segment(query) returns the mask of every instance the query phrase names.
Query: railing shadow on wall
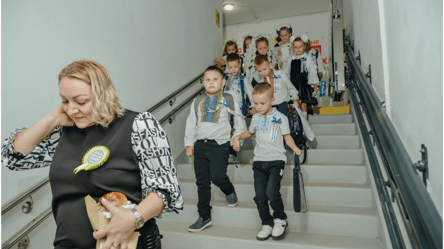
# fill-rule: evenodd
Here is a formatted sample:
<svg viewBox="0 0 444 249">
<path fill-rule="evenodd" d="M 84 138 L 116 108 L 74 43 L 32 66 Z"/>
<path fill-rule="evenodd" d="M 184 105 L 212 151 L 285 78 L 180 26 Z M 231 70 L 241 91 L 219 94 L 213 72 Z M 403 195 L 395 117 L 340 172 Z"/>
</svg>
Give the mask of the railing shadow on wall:
<svg viewBox="0 0 444 249">
<path fill-rule="evenodd" d="M 43 212 L 1 245 L 3 249 L 9 249 L 22 240 L 32 231 L 52 215 L 52 209 L 50 207 Z M 45 177 L 41 181 L 27 189 L 8 202 L 2 205 L 2 216 L 12 209 L 26 200 L 31 198 L 32 195 L 44 187 L 49 183 L 49 177 Z M 173 106 L 176 96 L 180 94 L 188 88 L 196 84 L 197 82 L 202 83 L 203 72 L 196 77 L 169 95 L 147 110 L 150 113 L 155 111 L 168 102 L 172 107 Z M 159 121 L 161 124 L 168 120 L 171 124 L 174 119 L 175 114 L 179 111 L 197 96 L 204 91 L 204 87 L 201 87 L 188 98 Z M 22 210 L 32 208 L 33 202 L 27 202 L 22 206 Z"/>
<path fill-rule="evenodd" d="M 384 102 L 380 101 L 369 81 L 371 74 L 365 73 L 357 62 L 360 58 L 360 54 L 355 58 L 353 43 L 347 35 L 344 39 L 344 44 L 348 68 L 346 72 L 347 82 L 354 107 L 357 116 L 374 177 L 385 220 L 389 233 L 393 248 L 406 248 L 403 240 L 392 204 L 396 200 L 403 221 L 410 241 L 413 248 L 432 249 L 442 248 L 443 221 L 425 186 L 426 181 L 422 182 L 417 170 L 423 168 L 424 180 L 427 176 L 426 163 L 414 164 L 406 150 L 383 106 Z M 384 179 L 373 146 L 376 145 L 383 162 L 388 179 Z M 366 126 L 363 114 L 366 114 L 370 130 Z M 391 199 L 386 188 L 391 188 Z M 370 134 L 374 139 L 371 143 Z"/>
</svg>

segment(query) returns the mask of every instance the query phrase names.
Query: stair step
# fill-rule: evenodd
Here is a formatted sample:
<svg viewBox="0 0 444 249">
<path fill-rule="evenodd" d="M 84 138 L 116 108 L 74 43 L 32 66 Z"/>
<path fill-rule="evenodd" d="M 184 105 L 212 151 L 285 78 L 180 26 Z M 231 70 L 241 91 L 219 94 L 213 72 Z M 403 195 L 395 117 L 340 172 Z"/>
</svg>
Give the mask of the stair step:
<svg viewBox="0 0 444 249">
<path fill-rule="evenodd" d="M 312 124 L 311 126 L 313 129 L 313 131 L 317 136 L 322 135 L 356 135 L 356 128 L 354 123 L 343 123 L 339 124 Z"/>
<path fill-rule="evenodd" d="M 353 121 L 352 115 L 350 114 L 328 114 L 326 115 L 317 115 L 309 116 L 309 123 L 312 124 L 328 124 L 347 123 L 352 123 Z"/>
<path fill-rule="evenodd" d="M 308 157 L 307 164 L 310 165 L 324 164 L 347 165 L 363 165 L 363 154 L 362 149 L 310 149 L 306 152 L 308 152 Z M 291 163 L 294 159 L 288 156 L 289 152 L 286 157 L 291 158 Z"/>
<path fill-rule="evenodd" d="M 188 232 L 189 223 L 173 222 L 160 219 L 157 222 L 164 237 L 162 241 L 162 248 L 167 249 L 210 248 L 215 249 L 220 248 L 243 249 L 247 248 L 264 249 L 274 248 L 287 249 L 301 248 L 308 249 L 331 249 L 335 248 L 350 249 L 383 249 L 381 242 L 375 238 L 366 238 L 347 236 L 321 234 L 302 232 L 296 232 L 288 229 L 283 240 L 274 240 L 271 238 L 265 241 L 257 241 L 256 236 L 260 230 L 261 226 L 254 228 L 245 228 L 230 226 L 222 226 L 214 224 L 210 227 L 198 233 L 192 233 Z"/>
<path fill-rule="evenodd" d="M 374 238 L 378 237 L 378 226 L 377 217 L 373 209 L 369 208 L 344 207 L 326 206 L 308 206 L 308 212 L 304 213 L 297 213 L 293 211 L 293 206 L 284 203 L 289 229 L 292 231 L 315 233 L 332 234 Z M 256 206 L 252 199 L 250 202 L 239 202 L 239 206 L 232 208 L 227 206 L 225 200 L 215 200 L 211 200 L 213 225 L 216 225 L 249 228 L 261 228 L 261 223 Z M 194 223 L 198 217 L 197 208 L 197 199 L 184 198 L 184 209 L 180 215 L 172 213 L 167 213 L 163 215 L 162 220 L 188 223 L 188 226 Z"/>
<path fill-rule="evenodd" d="M 360 147 L 359 140 L 359 135 L 315 135 L 318 143 L 317 149 L 351 149 Z M 242 145 L 241 150 L 249 150 L 254 149 L 255 144 L 254 137 L 245 139 Z"/>
<path fill-rule="evenodd" d="M 302 165 L 301 168 L 305 183 L 314 182 L 337 183 L 351 183 L 364 184 L 367 180 L 367 171 L 365 166 L 361 165 Z M 231 180 L 236 181 L 254 181 L 253 172 L 251 164 L 238 164 L 237 167 L 231 163 L 228 167 L 227 173 Z M 189 179 L 195 180 L 194 165 L 192 164 L 181 164 L 176 166 L 180 180 Z M 283 179 L 284 180 L 293 178 L 293 165 L 287 164 L 284 170 Z"/>
<path fill-rule="evenodd" d="M 318 142 L 318 145 L 316 149 L 356 149 L 360 147 L 359 138 L 359 136 L 357 135 L 317 135 L 316 138 Z"/>
<path fill-rule="evenodd" d="M 307 182 L 305 185 L 306 198 L 308 205 L 322 205 L 331 206 L 356 207 L 371 208 L 371 189 L 365 185 L 361 184 L 351 184 L 339 183 L 335 184 L 319 183 L 313 183 Z M 254 185 L 253 181 L 232 181 L 237 195 L 240 202 L 251 202 L 255 196 Z M 197 187 L 194 179 L 188 180 L 180 180 L 181 191 L 184 198 L 197 198 Z M 281 188 L 280 192 L 284 203 L 293 203 L 293 183 L 292 179 L 284 179 L 281 183 Z M 211 185 L 212 195 L 212 199 L 217 200 L 225 201 L 225 196 L 221 190 L 214 185 Z"/>
<path fill-rule="evenodd" d="M 308 159 L 307 164 L 330 164 L 357 165 L 363 165 L 363 155 L 361 149 L 310 149 L 307 151 L 308 155 Z M 237 159 L 242 164 L 252 164 L 254 156 L 254 150 L 242 150 L 238 152 Z M 287 150 L 287 164 L 293 164 L 294 160 L 294 156 L 291 150 Z M 194 159 L 190 158 L 188 163 L 192 163 Z M 302 156 L 300 160 L 302 160 Z"/>
</svg>

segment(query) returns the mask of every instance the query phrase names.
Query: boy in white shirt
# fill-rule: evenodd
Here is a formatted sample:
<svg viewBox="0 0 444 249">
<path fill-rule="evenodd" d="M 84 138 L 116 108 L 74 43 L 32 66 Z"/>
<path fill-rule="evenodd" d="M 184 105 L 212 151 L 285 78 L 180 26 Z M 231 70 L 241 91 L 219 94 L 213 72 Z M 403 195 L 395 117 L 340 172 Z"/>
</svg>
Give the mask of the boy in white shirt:
<svg viewBox="0 0 444 249">
<path fill-rule="evenodd" d="M 275 100 L 272 107 L 276 107 L 278 111 L 286 115 L 289 109 L 288 101 L 292 100 L 294 104 L 298 105 L 299 96 L 298 92 L 291 82 L 287 75 L 281 70 L 277 70 L 273 69 L 273 65 L 268 60 L 267 56 L 261 55 L 257 55 L 254 61 L 256 70 L 258 74 L 262 77 L 262 82 L 268 83 L 272 87 Z M 251 100 L 252 96 L 253 89 L 251 84 L 247 84 L 247 92 Z M 250 111 L 253 115 L 257 113 L 254 102 L 250 105 L 254 108 Z"/>
<path fill-rule="evenodd" d="M 253 116 L 249 129 L 236 137 L 230 142 L 235 150 L 240 151 L 240 139 L 249 138 L 256 133 L 256 145 L 254 151 L 254 160 L 253 164 L 255 196 L 254 200 L 257 206 L 262 223 L 262 229 L 257 236 L 257 240 L 266 240 L 271 236 L 275 239 L 279 239 L 284 236 L 287 225 L 286 216 L 282 199 L 280 192 L 280 183 L 283 176 L 284 169 L 287 159 L 283 141 L 292 149 L 294 153 L 300 156 L 301 152 L 295 144 L 293 139 L 290 134 L 289 126 L 287 116 L 279 112 L 272 106 L 275 100 L 272 86 L 267 83 L 262 82 L 257 84 L 252 93 L 254 102 L 258 113 Z M 274 212 L 271 217 L 268 201 Z"/>
<path fill-rule="evenodd" d="M 225 80 L 226 78 L 226 82 L 223 88 L 223 92 L 231 94 L 241 109 L 243 115 L 246 116 L 249 102 L 250 102 L 247 93 L 245 82 L 245 75 L 241 73 L 241 59 L 238 54 L 232 53 L 227 56 L 227 62 L 229 73 L 226 73 Z"/>
<path fill-rule="evenodd" d="M 201 100 L 197 98 L 193 101 L 189 115 L 186 123 L 185 137 L 186 155 L 190 157 L 194 156 L 194 167 L 196 178 L 196 182 L 198 189 L 198 209 L 199 217 L 197 221 L 189 227 L 189 232 L 198 232 L 212 225 L 210 199 L 211 201 L 211 182 L 222 190 L 222 192 L 226 195 L 227 205 L 231 207 L 237 206 L 238 202 L 233 185 L 227 175 L 227 169 L 230 145 L 230 140 L 235 136 L 245 131 L 246 127 L 245 121 L 238 105 L 229 94 L 223 94 L 221 89 L 225 82 L 222 70 L 214 66 L 211 66 L 204 71 L 204 86 L 207 92 L 205 96 Z M 234 122 L 234 132 L 233 137 L 231 134 L 232 128 L 230 124 L 231 115 L 233 116 Z"/>
</svg>

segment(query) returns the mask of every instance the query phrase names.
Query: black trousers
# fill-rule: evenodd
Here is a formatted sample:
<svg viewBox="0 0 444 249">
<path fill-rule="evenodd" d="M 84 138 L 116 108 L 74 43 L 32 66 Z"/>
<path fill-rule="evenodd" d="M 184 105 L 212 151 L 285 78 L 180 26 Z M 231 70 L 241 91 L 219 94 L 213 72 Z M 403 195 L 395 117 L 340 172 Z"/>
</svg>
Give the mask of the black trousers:
<svg viewBox="0 0 444 249">
<path fill-rule="evenodd" d="M 211 208 L 210 204 L 211 196 L 211 182 L 222 190 L 222 191 L 226 196 L 234 192 L 234 187 L 227 174 L 228 159 L 230 143 L 228 142 L 224 144 L 218 145 L 216 141 L 212 140 L 198 140 L 194 145 L 194 167 L 196 179 L 196 183 L 198 188 L 198 204 L 197 204 L 199 216 L 205 220 L 211 217 Z"/>
<path fill-rule="evenodd" d="M 254 200 L 257 206 L 262 223 L 262 225 L 269 225 L 273 227 L 274 223 L 273 219 L 279 218 L 280 219 L 285 220 L 287 217 L 284 211 L 284 206 L 280 192 L 281 182 L 285 165 L 285 161 L 256 161 L 253 163 L 255 195 Z M 269 202 L 274 212 L 271 217 L 268 201 Z"/>
<path fill-rule="evenodd" d="M 276 111 L 278 111 L 282 113 L 283 113 L 286 117 L 289 110 L 289 103 L 288 103 L 284 101 L 285 102 L 283 102 L 279 104 L 271 106 L 274 107 L 278 110 Z"/>
</svg>

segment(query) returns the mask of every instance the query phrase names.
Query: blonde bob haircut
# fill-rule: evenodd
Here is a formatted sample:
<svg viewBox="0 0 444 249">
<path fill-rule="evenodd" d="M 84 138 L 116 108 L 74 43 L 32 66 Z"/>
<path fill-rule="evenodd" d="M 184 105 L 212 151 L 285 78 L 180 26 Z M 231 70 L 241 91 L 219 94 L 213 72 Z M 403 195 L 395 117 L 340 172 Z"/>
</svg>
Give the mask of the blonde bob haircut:
<svg viewBox="0 0 444 249">
<path fill-rule="evenodd" d="M 100 63 L 90 60 L 82 60 L 73 62 L 64 68 L 59 75 L 59 83 L 63 78 L 67 77 L 81 80 L 91 85 L 92 93 L 92 120 L 96 123 L 106 128 L 114 120 L 118 117 L 123 116 L 124 110 L 121 105 L 115 89 L 110 78 L 109 73 Z"/>
</svg>

